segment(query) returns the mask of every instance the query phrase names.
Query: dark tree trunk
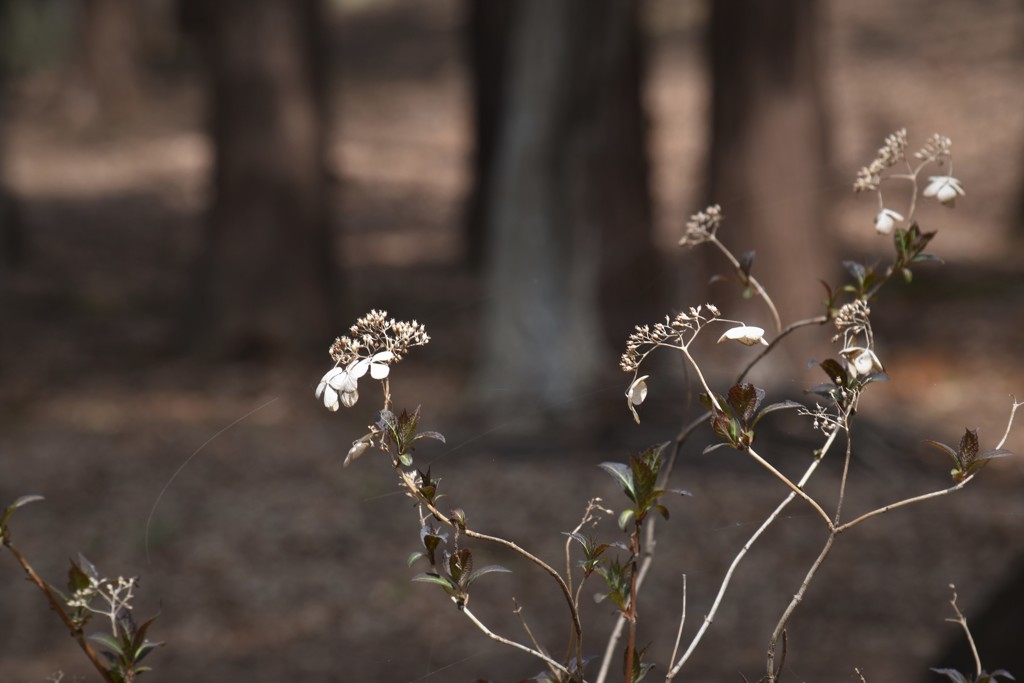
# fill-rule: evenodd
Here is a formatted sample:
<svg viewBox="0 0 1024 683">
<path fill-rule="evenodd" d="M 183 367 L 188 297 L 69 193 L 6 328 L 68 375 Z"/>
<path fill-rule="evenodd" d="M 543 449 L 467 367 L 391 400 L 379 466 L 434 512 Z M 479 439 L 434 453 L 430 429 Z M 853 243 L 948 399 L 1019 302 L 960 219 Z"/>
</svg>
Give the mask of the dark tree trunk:
<svg viewBox="0 0 1024 683">
<path fill-rule="evenodd" d="M 508 53 L 517 0 L 467 0 L 467 13 L 466 47 L 471 79 L 474 142 L 472 170 L 473 186 L 467 201 L 464 223 L 465 261 L 473 270 L 480 270 L 484 265 L 486 236 L 486 210 L 490 203 L 490 190 L 493 179 L 494 157 L 505 103 Z"/>
<path fill-rule="evenodd" d="M 219 354 L 239 355 L 287 352 L 328 340 L 333 328 L 329 184 L 325 163 L 326 127 L 322 5 L 316 0 L 223 0 L 203 6 L 190 20 L 202 26 L 203 49 L 211 75 L 211 134 L 215 149 L 213 185 L 215 193 L 199 272 L 194 331 L 206 350 Z"/>
<path fill-rule="evenodd" d="M 643 67 L 638 22 L 638 3 L 632 0 L 526 0 L 515 4 L 512 18 L 502 27 L 492 20 L 482 26 L 503 28 L 504 60 L 496 76 L 483 74 L 490 62 L 478 64 L 476 82 L 491 90 L 476 94 L 490 126 L 481 145 L 491 145 L 479 158 L 485 161 L 486 192 L 477 211 L 486 230 L 487 304 L 484 320 L 484 345 L 478 383 L 484 400 L 510 403 L 528 400 L 534 408 L 553 409 L 571 404 L 604 371 L 615 369 L 617 354 L 607 340 L 611 332 L 618 347 L 644 306 L 659 289 L 652 237 L 645 138 L 646 124 L 641 101 Z M 508 11 L 482 0 L 476 11 Z M 621 306 L 631 307 L 625 323 Z"/>
<path fill-rule="evenodd" d="M 18 265 L 24 257 L 25 248 L 23 231 L 21 227 L 17 202 L 8 190 L 3 173 L 5 153 L 5 143 L 2 126 L 0 126 L 0 285 L 6 271 Z M 5 63 L 0 58 L 0 122 L 5 120 L 7 100 L 6 82 L 7 76 Z M 0 34 L 7 28 L 3 23 L 8 17 L 7 0 L 0 0 Z"/>
<path fill-rule="evenodd" d="M 828 227 L 825 223 L 824 190 L 827 167 L 826 124 L 821 84 L 822 49 L 819 44 L 820 25 L 817 0 L 783 0 L 767 3 L 744 0 L 716 0 L 712 1 L 709 45 L 712 80 L 712 136 L 708 171 L 709 203 L 721 203 L 725 219 L 720 237 L 737 255 L 750 250 L 757 252 L 752 274 L 760 280 L 778 305 L 783 323 L 822 313 L 823 291 L 817 280 L 829 280 L 834 268 Z M 763 307 L 744 309 L 744 316 L 753 313 L 766 329 L 773 326 Z M 722 272 L 720 255 L 712 254 L 712 271 Z M 735 309 L 719 298 L 724 313 L 733 314 Z"/>
</svg>

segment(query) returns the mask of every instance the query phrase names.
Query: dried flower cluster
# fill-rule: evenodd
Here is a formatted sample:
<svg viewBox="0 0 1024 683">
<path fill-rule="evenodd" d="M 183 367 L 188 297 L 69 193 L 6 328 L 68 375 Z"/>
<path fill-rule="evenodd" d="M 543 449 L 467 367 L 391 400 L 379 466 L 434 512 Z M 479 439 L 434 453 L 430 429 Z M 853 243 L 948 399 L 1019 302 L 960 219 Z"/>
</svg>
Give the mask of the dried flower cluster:
<svg viewBox="0 0 1024 683">
<path fill-rule="evenodd" d="M 702 211 L 692 215 L 686 223 L 686 232 L 680 240 L 679 245 L 684 247 L 691 248 L 709 240 L 713 238 L 722 221 L 722 213 L 719 205 L 712 205 Z"/>
<path fill-rule="evenodd" d="M 329 352 L 336 365 L 324 375 L 318 385 L 314 395 L 331 411 L 337 411 L 340 406 L 351 407 L 358 401 L 358 380 L 368 373 L 373 379 L 382 380 L 388 377 L 391 365 L 398 362 L 412 346 L 426 345 L 430 340 L 423 325 L 415 321 L 407 322 L 388 318 L 386 311 L 371 310 L 368 314 L 356 321 L 349 331 L 349 337 L 338 337 L 330 348 Z"/>
<path fill-rule="evenodd" d="M 914 157 L 919 160 L 938 163 L 940 164 L 945 160 L 951 158 L 951 138 L 935 133 L 925 144 L 923 148 L 914 154 Z"/>
<path fill-rule="evenodd" d="M 907 130 L 903 128 L 888 136 L 883 145 L 878 151 L 875 159 L 867 166 L 860 169 L 853 187 L 856 192 L 872 190 L 877 190 L 881 182 L 881 173 L 906 158 L 907 136 Z"/>
<path fill-rule="evenodd" d="M 328 352 L 337 365 L 343 365 L 385 351 L 392 353 L 392 362 L 397 363 L 408 351 L 409 347 L 424 345 L 430 340 L 423 325 L 414 320 L 410 322 L 400 321 L 387 317 L 387 311 L 371 310 L 368 314 L 358 319 L 349 331 L 349 336 L 337 338 Z"/>
<path fill-rule="evenodd" d="M 853 376 L 864 377 L 884 371 L 883 365 L 874 351 L 874 340 L 869 317 L 870 309 L 864 300 L 858 299 L 842 306 L 837 313 L 834 321 L 839 333 L 833 337 L 833 342 L 843 339 L 843 349 L 838 353 L 847 363 L 849 371 Z"/>
<path fill-rule="evenodd" d="M 644 357 L 657 346 L 669 345 L 679 347 L 685 344 L 683 337 L 687 332 L 697 332 L 709 320 L 717 318 L 721 313 L 712 303 L 704 306 L 691 307 L 688 313 L 679 313 L 673 318 L 666 316 L 665 321 L 649 325 L 637 325 L 633 333 L 627 338 L 626 349 L 620 360 L 620 367 L 627 372 L 633 372 L 637 370 Z M 712 318 L 707 317 L 702 311 L 706 307 Z"/>
<path fill-rule="evenodd" d="M 104 578 L 88 576 L 88 583 L 76 589 L 67 602 L 68 607 L 103 616 L 109 620 L 112 634 L 118 633 L 117 619 L 126 612 L 132 610 L 131 602 L 134 596 L 134 590 L 138 583 L 137 577 L 126 578 L 118 577 L 116 583 Z M 99 597 L 107 606 L 102 609 L 96 608 L 92 605 Z"/>
</svg>

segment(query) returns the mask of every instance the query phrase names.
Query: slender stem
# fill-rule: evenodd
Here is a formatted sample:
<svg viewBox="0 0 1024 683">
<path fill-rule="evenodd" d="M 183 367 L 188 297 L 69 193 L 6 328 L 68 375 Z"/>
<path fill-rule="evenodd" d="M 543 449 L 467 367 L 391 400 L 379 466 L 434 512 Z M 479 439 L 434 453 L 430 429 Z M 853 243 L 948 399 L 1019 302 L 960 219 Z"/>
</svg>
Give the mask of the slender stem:
<svg viewBox="0 0 1024 683">
<path fill-rule="evenodd" d="M 829 553 L 838 534 L 837 530 L 832 530 L 823 548 L 807 573 L 798 590 L 794 595 L 775 628 L 769 641 L 767 660 L 767 679 L 770 683 L 776 680 L 778 673 L 775 669 L 775 658 L 776 644 L 783 633 L 793 612 L 802 600 L 805 593 L 819 568 Z"/>
<path fill-rule="evenodd" d="M 38 575 L 25 557 L 11 542 L 9 534 L 4 536 L 3 543 L 14 556 L 28 577 L 43 593 L 50 605 L 52 610 L 56 613 L 84 653 L 105 681 L 109 683 L 115 683 L 113 678 L 96 652 L 85 637 L 81 627 L 72 620 L 48 584 Z"/>
<path fill-rule="evenodd" d="M 436 519 L 454 528 L 458 528 L 460 532 L 472 538 L 488 541 L 506 547 L 541 568 L 555 580 L 562 592 L 569 609 L 575 632 L 576 639 L 577 661 L 582 663 L 582 627 L 578 610 L 571 591 L 563 578 L 552 567 L 542 560 L 513 542 L 506 539 L 481 533 L 468 528 L 459 528 L 445 515 L 438 510 L 434 504 L 424 498 L 420 493 L 410 474 L 401 468 L 396 459 L 392 464 L 403 482 L 414 498 L 431 512 Z"/>
<path fill-rule="evenodd" d="M 963 488 L 967 483 L 973 479 L 975 475 L 970 476 L 951 487 L 906 499 L 875 509 L 839 526 L 835 527 L 835 533 L 839 534 L 869 519 L 874 517 L 904 506 L 917 503 L 947 495 Z"/>
<path fill-rule="evenodd" d="M 846 444 L 843 468 L 833 524 L 833 526 L 838 526 L 840 522 L 842 509 L 845 498 L 845 494 L 848 481 L 849 470 L 852 457 L 852 440 L 849 430 L 848 415 L 844 415 L 843 422 L 843 429 L 846 436 L 845 440 Z"/>
<path fill-rule="evenodd" d="M 632 683 L 633 663 L 635 653 L 637 613 L 637 600 L 638 584 L 637 580 L 638 566 L 637 559 L 641 551 L 641 543 L 640 538 L 642 522 L 636 520 L 630 541 L 632 557 L 630 563 L 631 567 L 630 588 L 630 598 L 627 612 L 625 616 L 628 623 L 628 631 L 624 671 L 625 683 Z"/>
<path fill-rule="evenodd" d="M 736 383 L 740 383 L 759 361 L 774 349 L 783 338 L 800 328 L 812 325 L 819 325 L 827 323 L 831 319 L 827 314 L 793 322 L 777 334 L 775 338 L 754 357 L 741 372 L 737 378 Z"/>
<path fill-rule="evenodd" d="M 697 375 L 699 380 L 715 409 L 720 412 L 724 412 L 714 393 L 710 388 L 699 366 L 689 352 L 688 347 L 685 345 L 678 347 L 694 369 Z"/>
<path fill-rule="evenodd" d="M 968 626 L 966 618 L 957 605 L 957 592 L 954 584 L 950 584 L 950 588 L 953 594 L 951 604 L 957 617 L 956 619 L 947 619 L 947 621 L 960 624 L 965 634 L 974 659 L 976 670 L 976 680 L 982 678 L 983 670 L 978 651 L 971 632 Z"/>
<path fill-rule="evenodd" d="M 531 643 L 536 650 L 540 652 L 544 652 L 544 649 L 537 640 L 529 626 L 523 614 L 522 608 L 513 596 L 514 611 L 513 611 L 520 619 L 520 621 Z M 552 673 L 556 673 L 558 670 L 551 668 Z"/>
<path fill-rule="evenodd" d="M 826 523 L 830 530 L 835 528 L 831 519 L 828 515 L 816 501 L 808 495 L 796 484 L 756 453 L 752 447 L 747 447 L 746 452 L 771 473 L 793 491 L 796 495 L 800 497 L 810 504 Z"/>
<path fill-rule="evenodd" d="M 779 621 L 771 637 L 769 644 L 767 662 L 767 679 L 770 683 L 776 680 L 777 673 L 774 669 L 774 658 L 776 643 L 783 632 L 790 617 L 797 606 L 802 600 L 803 596 L 839 534 L 871 518 L 904 506 L 943 496 L 963 488 L 973 478 L 973 474 L 952 487 L 913 497 L 875 509 L 839 526 L 831 526 L 831 532 L 819 555 L 807 573 L 798 591 L 793 597 Z"/>
<path fill-rule="evenodd" d="M 796 492 L 791 492 L 773 511 L 747 541 L 733 560 L 723 579 L 711 608 L 681 658 L 675 664 L 666 676 L 666 681 L 673 679 L 687 662 L 713 621 L 721 604 L 735 570 L 752 546 L 764 532 L 780 515 L 796 496 Z M 805 486 L 832 446 L 839 432 L 833 431 L 821 448 L 820 453 L 811 463 L 798 482 L 799 487 Z"/>
<path fill-rule="evenodd" d="M 1002 438 L 996 447 L 996 450 L 1001 449 L 1004 445 L 1011 431 L 1016 411 L 1024 402 L 1020 402 L 1016 401 L 1015 397 L 1011 395 L 1011 399 L 1014 400 L 1006 429 Z"/>
<path fill-rule="evenodd" d="M 678 652 L 682 636 L 686 618 L 687 596 L 687 577 L 685 573 L 682 576 L 683 581 L 682 594 L 682 604 L 680 621 L 673 649 L 668 662 L 674 662 Z"/>
<path fill-rule="evenodd" d="M 572 674 L 567 667 L 554 660 L 549 656 L 542 652 L 496 634 L 485 625 L 470 611 L 468 607 L 463 606 L 460 611 L 489 638 L 508 646 L 518 649 L 542 660 L 550 667 L 571 676 Z"/>
<path fill-rule="evenodd" d="M 781 332 L 782 328 L 781 320 L 776 306 L 763 287 L 754 277 L 744 272 L 739 262 L 727 247 L 718 240 L 716 236 L 712 235 L 710 240 L 726 257 L 730 262 L 737 273 L 745 283 L 753 287 L 769 308 L 774 320 L 777 332 Z"/>
</svg>

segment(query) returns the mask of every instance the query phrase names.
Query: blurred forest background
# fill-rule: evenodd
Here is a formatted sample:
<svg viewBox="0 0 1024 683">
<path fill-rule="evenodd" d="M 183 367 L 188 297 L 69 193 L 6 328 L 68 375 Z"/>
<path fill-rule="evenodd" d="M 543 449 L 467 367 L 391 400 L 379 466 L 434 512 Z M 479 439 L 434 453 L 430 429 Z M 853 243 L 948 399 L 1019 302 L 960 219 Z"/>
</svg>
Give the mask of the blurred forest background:
<svg viewBox="0 0 1024 683">
<path fill-rule="evenodd" d="M 1024 7 L 1016 0 L 780 0 L 776 2 L 639 0 L 0 0 L 0 505 L 31 492 L 48 498 L 19 512 L 12 530 L 41 573 L 57 584 L 79 550 L 109 575 L 142 575 L 139 613 L 161 615 L 151 633 L 169 644 L 152 656 L 153 681 L 456 681 L 533 676 L 538 666 L 482 637 L 431 587 L 411 583 L 403 560 L 417 546 L 418 528 L 383 463 L 369 456 L 342 472 L 340 460 L 380 399 L 370 386 L 354 409 L 330 415 L 312 397 L 332 339 L 371 307 L 425 323 L 434 341 L 398 366 L 391 384 L 400 407 L 423 404 L 425 425 L 448 435 L 448 445 L 423 446 L 421 456 L 478 526 L 537 548 L 554 563 L 589 497 L 620 495 L 596 465 L 673 437 L 689 408 L 675 364 L 665 362 L 639 429 L 624 409 L 618 357 L 631 326 L 710 300 L 728 316 L 771 327 L 762 306 L 741 300 L 736 284 L 706 284 L 724 264 L 711 253 L 677 248 L 687 215 L 715 202 L 725 209 L 721 239 L 738 253 L 756 249 L 755 268 L 789 321 L 819 313 L 822 280 L 839 281 L 838 259 L 883 260 L 892 246 L 872 230 L 876 199 L 851 194 L 852 179 L 890 132 L 907 126 L 913 148 L 937 131 L 953 138 L 955 172 L 968 190 L 953 212 L 930 202 L 918 208 L 923 229 L 940 231 L 931 249 L 947 262 L 885 292 L 874 312 L 881 356 L 893 381 L 866 394 L 849 505 L 858 510 L 945 485 L 948 464 L 919 439 L 954 442 L 971 426 L 991 448 L 1004 431 L 1012 392 L 1024 397 L 1024 192 Z M 801 680 L 854 680 L 855 665 L 871 680 L 928 680 L 927 667 L 954 660 L 961 635 L 948 625 L 948 583 L 956 582 L 987 666 L 1024 674 L 1014 636 L 1024 631 L 1024 459 L 1001 459 L 967 490 L 926 507 L 895 513 L 844 538 L 791 624 L 788 675 Z M 702 457 L 699 437 L 674 482 L 697 495 L 676 504 L 659 547 L 662 561 L 639 606 L 655 659 L 667 657 L 686 571 L 692 630 L 735 552 L 784 492 L 738 456 Z M 824 538 L 814 518 L 797 509 L 755 548 L 689 674 L 699 681 L 760 677 L 767 636 Z M 92 680 L 87 663 L 13 562 L 0 559 L 0 680 Z M 485 561 L 511 564 L 514 575 L 489 577 L 473 607 L 500 632 L 519 633 L 510 598 L 515 594 L 537 632 L 561 648 L 561 613 L 531 572 L 493 549 L 480 549 Z M 777 398 L 818 381 L 805 361 L 835 353 L 828 330 L 814 330 L 760 379 Z M 808 424 L 782 424 L 776 463 L 799 468 L 812 447 Z M 717 352 L 723 382 L 745 355 Z M 588 604 L 587 615 L 610 628 L 606 606 Z M 840 475 L 825 467 L 822 494 Z M 1006 447 L 1024 450 L 1019 426 Z M 587 650 L 603 648 L 601 627 Z"/>
</svg>

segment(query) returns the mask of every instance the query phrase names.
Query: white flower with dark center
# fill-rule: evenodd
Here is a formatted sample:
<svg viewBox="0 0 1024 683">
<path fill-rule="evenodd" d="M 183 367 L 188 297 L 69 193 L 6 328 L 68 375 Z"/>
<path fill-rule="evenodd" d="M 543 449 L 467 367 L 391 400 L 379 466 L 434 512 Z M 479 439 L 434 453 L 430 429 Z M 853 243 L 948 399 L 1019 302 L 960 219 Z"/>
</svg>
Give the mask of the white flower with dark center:
<svg viewBox="0 0 1024 683">
<path fill-rule="evenodd" d="M 887 235 L 891 234 L 897 222 L 901 221 L 905 218 L 900 214 L 892 210 L 883 208 L 876 217 L 875 222 L 875 229 L 880 234 Z"/>
<path fill-rule="evenodd" d="M 349 363 L 344 369 L 339 367 L 333 368 L 324 375 L 316 389 L 315 396 L 323 400 L 325 407 L 332 411 L 337 411 L 340 404 L 351 408 L 358 400 L 357 380 L 364 376 L 368 370 L 373 379 L 381 380 L 388 376 L 390 369 L 386 362 L 394 358 L 394 354 L 389 351 L 381 351 L 367 358 L 363 358 Z"/>
<path fill-rule="evenodd" d="M 956 197 L 966 195 L 959 180 L 951 176 L 934 176 L 929 178 L 929 183 L 923 193 L 925 197 L 934 197 L 942 204 L 948 206 L 954 206 Z"/>
<path fill-rule="evenodd" d="M 741 325 L 728 330 L 719 338 L 718 343 L 726 341 L 735 341 L 748 346 L 759 344 L 768 345 L 768 342 L 763 338 L 764 331 L 761 327 Z"/>
<path fill-rule="evenodd" d="M 885 371 L 877 355 L 870 349 L 863 347 L 848 347 L 839 352 L 846 359 L 849 365 L 851 371 L 854 376 L 864 376 Z"/>
<path fill-rule="evenodd" d="M 626 392 L 627 401 L 627 405 L 636 422 L 640 422 L 638 414 L 635 407 L 641 405 L 647 397 L 648 389 L 645 381 L 650 375 L 644 375 L 633 380 Z"/>
</svg>

